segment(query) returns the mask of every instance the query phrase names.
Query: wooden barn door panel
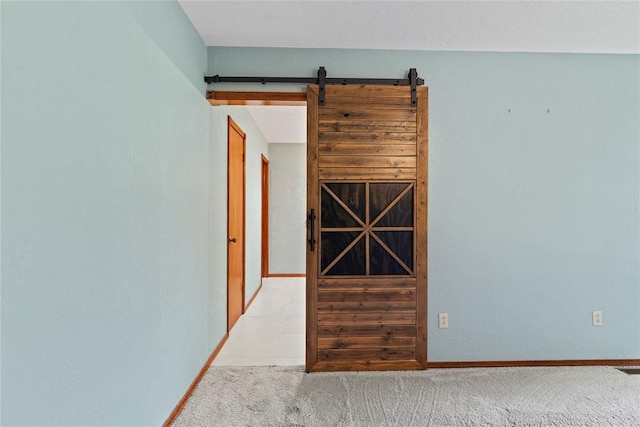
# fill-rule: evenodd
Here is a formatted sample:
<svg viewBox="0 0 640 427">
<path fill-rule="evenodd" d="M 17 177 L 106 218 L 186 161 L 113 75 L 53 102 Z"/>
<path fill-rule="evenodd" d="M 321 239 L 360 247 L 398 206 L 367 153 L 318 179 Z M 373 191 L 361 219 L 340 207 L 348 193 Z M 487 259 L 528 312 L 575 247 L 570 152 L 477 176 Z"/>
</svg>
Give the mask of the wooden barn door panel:
<svg viewBox="0 0 640 427">
<path fill-rule="evenodd" d="M 338 370 L 424 369 L 426 365 L 427 241 L 427 89 L 419 87 L 417 107 L 411 107 L 410 89 L 406 87 L 352 86 L 329 86 L 325 88 L 325 106 L 318 106 L 318 86 L 309 86 L 308 93 L 308 176 L 309 243 L 307 247 L 307 371 Z"/>
</svg>

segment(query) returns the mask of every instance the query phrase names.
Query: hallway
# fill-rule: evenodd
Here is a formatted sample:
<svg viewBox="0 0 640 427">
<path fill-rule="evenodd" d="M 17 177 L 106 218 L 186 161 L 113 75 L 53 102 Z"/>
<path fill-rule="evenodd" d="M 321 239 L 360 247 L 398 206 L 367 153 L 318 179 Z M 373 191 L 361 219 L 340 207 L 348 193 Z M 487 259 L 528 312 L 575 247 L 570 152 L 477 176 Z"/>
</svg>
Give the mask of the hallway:
<svg viewBox="0 0 640 427">
<path fill-rule="evenodd" d="M 304 365 L 305 355 L 305 278 L 264 278 L 262 288 L 245 314 L 241 316 L 230 332 L 228 340 L 212 364 L 218 366 L 249 366 L 272 365 L 281 366 Z"/>
</svg>

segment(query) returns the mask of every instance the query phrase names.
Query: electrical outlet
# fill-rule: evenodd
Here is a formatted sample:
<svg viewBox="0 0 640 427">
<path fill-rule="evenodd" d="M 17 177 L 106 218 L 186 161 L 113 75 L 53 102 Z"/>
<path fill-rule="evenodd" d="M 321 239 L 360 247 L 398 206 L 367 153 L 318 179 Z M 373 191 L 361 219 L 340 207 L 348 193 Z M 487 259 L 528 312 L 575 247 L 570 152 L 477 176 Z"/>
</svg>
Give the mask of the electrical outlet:
<svg viewBox="0 0 640 427">
<path fill-rule="evenodd" d="M 593 326 L 603 326 L 602 311 L 593 311 L 592 314 L 592 322 Z"/>
<path fill-rule="evenodd" d="M 448 313 L 438 313 L 438 320 L 439 328 L 443 329 L 448 328 Z"/>
</svg>

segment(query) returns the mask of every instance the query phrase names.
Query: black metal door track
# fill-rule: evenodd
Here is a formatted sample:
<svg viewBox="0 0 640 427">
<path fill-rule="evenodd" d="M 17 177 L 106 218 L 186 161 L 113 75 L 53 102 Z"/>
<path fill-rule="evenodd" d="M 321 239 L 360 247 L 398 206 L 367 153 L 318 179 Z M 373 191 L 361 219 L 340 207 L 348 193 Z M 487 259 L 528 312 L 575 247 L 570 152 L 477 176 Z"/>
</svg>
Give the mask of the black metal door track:
<svg viewBox="0 0 640 427">
<path fill-rule="evenodd" d="M 417 72 L 415 68 L 411 68 L 406 79 L 355 78 L 327 78 L 326 68 L 322 66 L 318 68 L 317 77 L 222 77 L 218 75 L 212 76 L 205 76 L 204 81 L 209 84 L 212 83 L 259 83 L 263 84 L 270 83 L 316 84 L 319 86 L 319 105 L 325 105 L 325 85 L 331 84 L 338 85 L 376 85 L 409 86 L 411 89 L 411 104 L 414 108 L 417 104 L 417 100 L 416 87 L 424 84 L 424 79 L 418 77 Z"/>
</svg>

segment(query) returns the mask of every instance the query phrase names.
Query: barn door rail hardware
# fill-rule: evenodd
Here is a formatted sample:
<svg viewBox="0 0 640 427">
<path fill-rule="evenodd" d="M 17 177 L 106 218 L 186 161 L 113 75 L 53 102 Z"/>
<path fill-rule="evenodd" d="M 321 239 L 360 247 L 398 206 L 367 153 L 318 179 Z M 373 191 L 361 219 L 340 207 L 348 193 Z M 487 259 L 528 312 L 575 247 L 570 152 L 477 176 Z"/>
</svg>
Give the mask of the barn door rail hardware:
<svg viewBox="0 0 640 427">
<path fill-rule="evenodd" d="M 424 85 L 424 79 L 419 78 L 415 68 L 410 69 L 407 78 L 403 79 L 367 78 L 328 78 L 325 67 L 322 66 L 318 68 L 317 77 L 223 77 L 218 75 L 212 76 L 205 76 L 204 80 L 207 84 L 216 83 L 259 83 L 263 84 L 270 83 L 314 84 L 319 85 L 319 105 L 325 105 L 325 85 L 376 85 L 407 86 L 411 88 L 411 104 L 414 108 L 417 104 L 417 86 Z"/>
</svg>

